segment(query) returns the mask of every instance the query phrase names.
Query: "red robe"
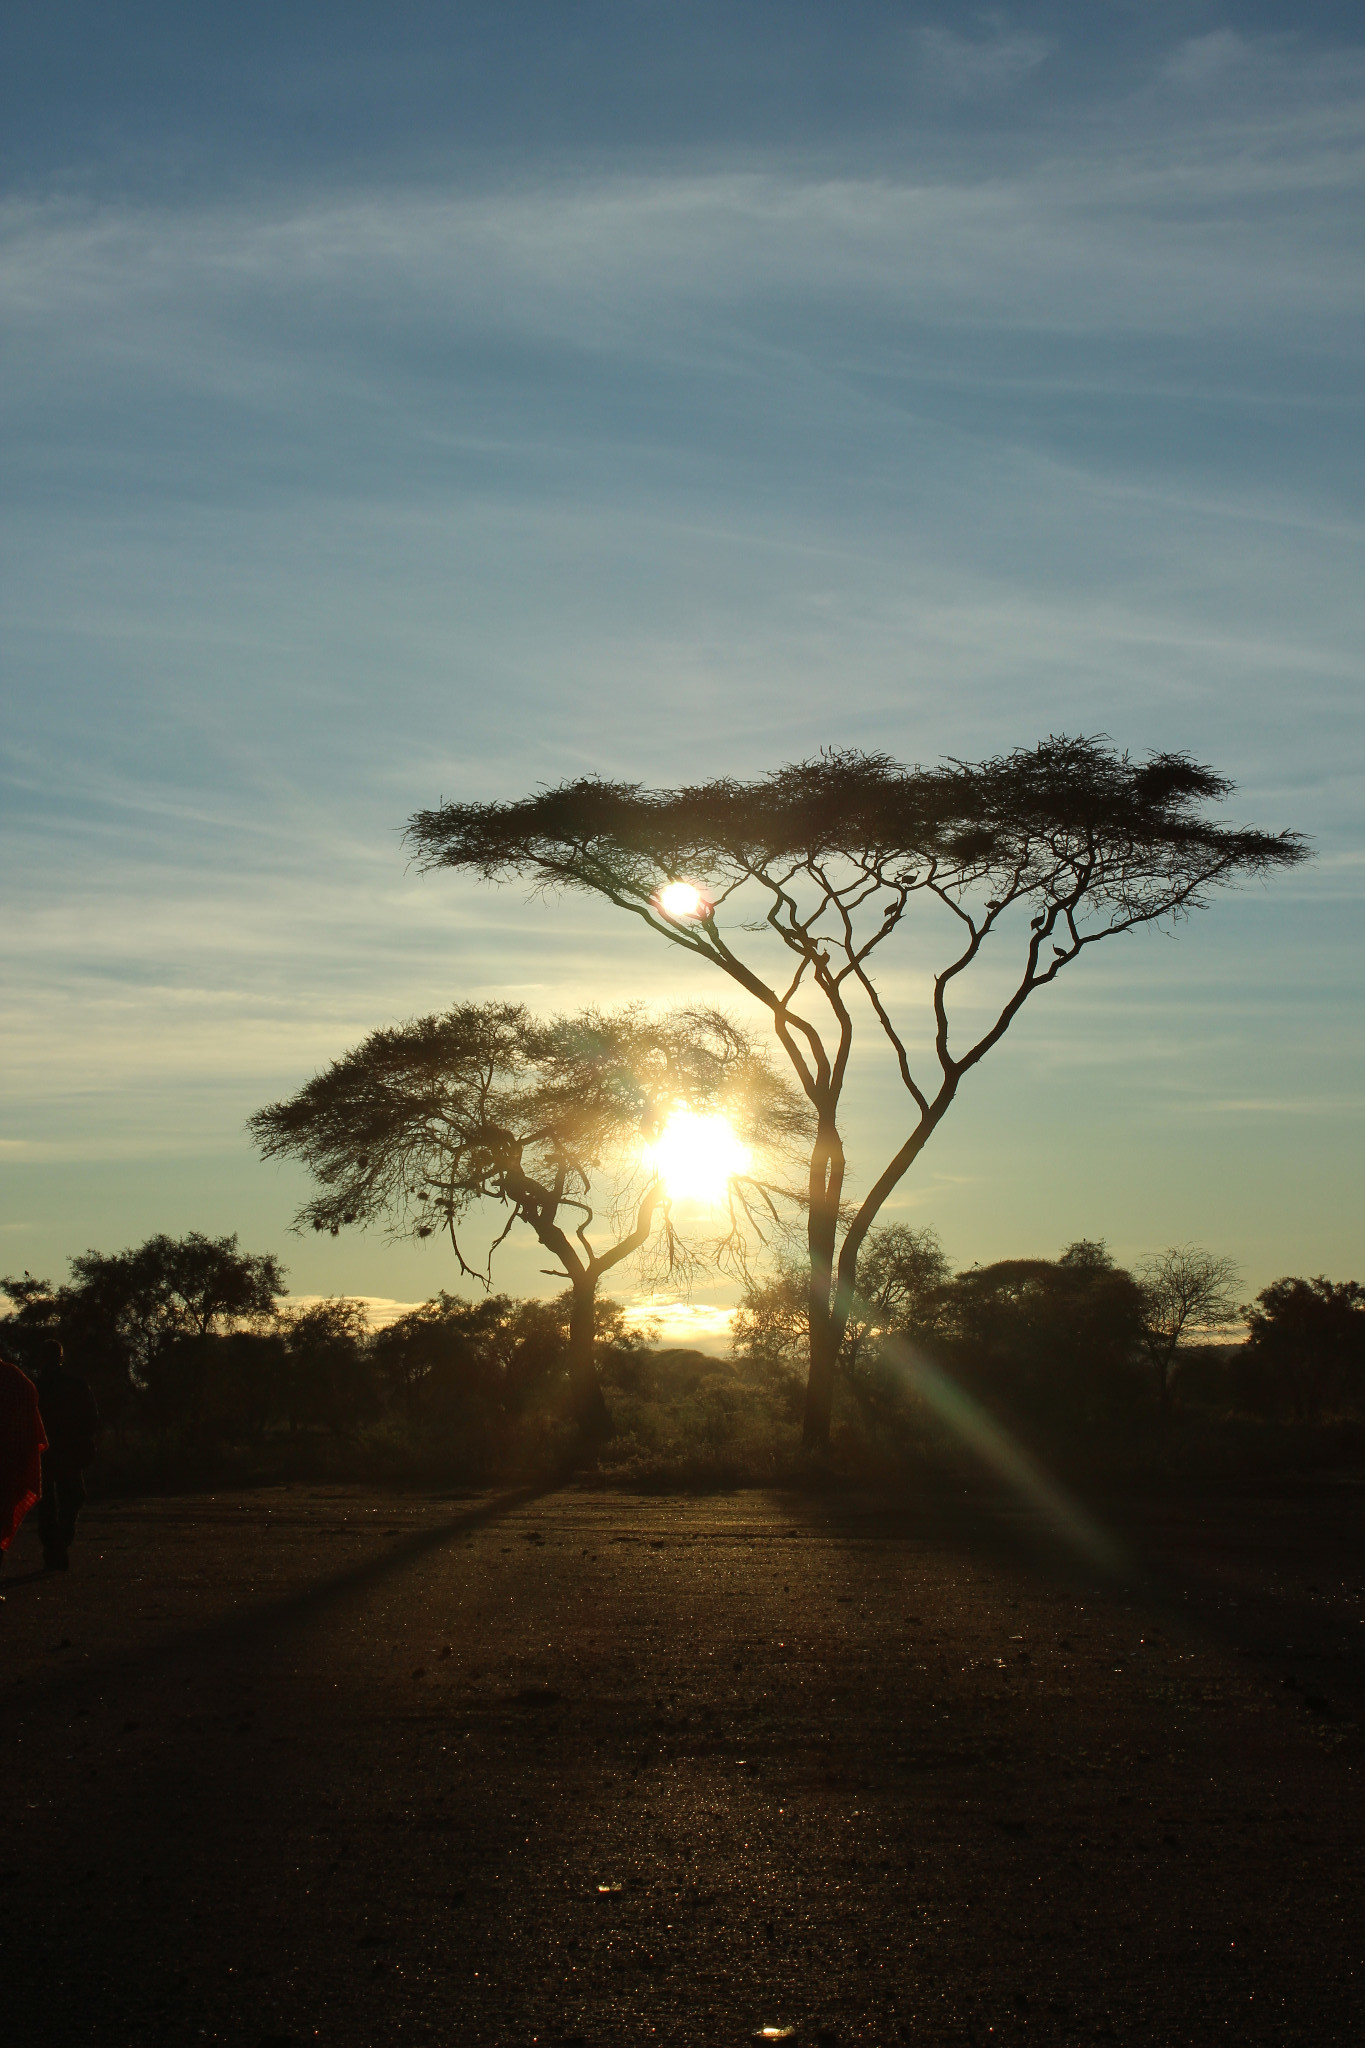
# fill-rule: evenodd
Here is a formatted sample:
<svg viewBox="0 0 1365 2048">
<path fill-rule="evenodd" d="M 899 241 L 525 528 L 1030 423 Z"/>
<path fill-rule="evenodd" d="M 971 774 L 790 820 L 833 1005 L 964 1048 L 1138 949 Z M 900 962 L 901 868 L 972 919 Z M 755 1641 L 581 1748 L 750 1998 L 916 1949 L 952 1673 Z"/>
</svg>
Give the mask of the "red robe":
<svg viewBox="0 0 1365 2048">
<path fill-rule="evenodd" d="M 6 1551 L 29 1509 L 35 1505 L 41 1493 L 41 1452 L 47 1448 L 34 1383 L 19 1369 L 0 1358 L 0 1553 Z"/>
</svg>

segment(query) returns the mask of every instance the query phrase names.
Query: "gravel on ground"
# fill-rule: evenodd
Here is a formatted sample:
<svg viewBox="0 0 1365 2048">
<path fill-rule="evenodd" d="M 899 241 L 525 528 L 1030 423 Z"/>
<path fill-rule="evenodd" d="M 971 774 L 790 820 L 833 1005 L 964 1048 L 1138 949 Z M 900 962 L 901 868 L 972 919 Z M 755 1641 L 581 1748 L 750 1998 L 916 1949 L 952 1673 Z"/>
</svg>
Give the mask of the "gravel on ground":
<svg viewBox="0 0 1365 2048">
<path fill-rule="evenodd" d="M 8 2038 L 29 2048 L 441 2044 L 745 2043 L 766 2025 L 809 2043 L 1347 2043 L 1365 2038 L 1361 1708 L 1365 1703 L 1365 1489 L 1109 1507 L 1121 1562 L 1103 1572 L 1001 1500 L 765 1493 L 654 1499 L 586 1488 L 435 1495 L 296 1485 L 209 1496 L 104 1502 L 87 1511 L 68 1574 L 42 1575 L 35 1531 L 21 1532 L 0 1585 L 0 1724 L 10 1761 L 4 1784 L 3 2000 Z"/>
</svg>

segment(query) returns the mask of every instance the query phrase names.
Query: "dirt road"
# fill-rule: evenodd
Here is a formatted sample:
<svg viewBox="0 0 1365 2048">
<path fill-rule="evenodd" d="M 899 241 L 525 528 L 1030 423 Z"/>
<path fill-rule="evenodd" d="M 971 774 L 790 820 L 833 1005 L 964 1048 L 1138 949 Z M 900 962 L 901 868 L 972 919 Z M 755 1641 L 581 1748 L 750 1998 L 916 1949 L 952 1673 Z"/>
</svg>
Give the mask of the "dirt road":
<svg viewBox="0 0 1365 2048">
<path fill-rule="evenodd" d="M 746 2042 L 758 2027 L 797 2025 L 803 2042 L 1344 2043 L 1365 2038 L 1361 1821 L 1365 1500 L 1358 1493 L 1130 1515 L 1125 1565 L 1109 1579 L 1050 1548 L 1022 1515 L 961 1500 L 908 1507 L 751 1494 L 679 1502 L 587 1492 L 435 1498 L 301 1487 L 91 1509 L 69 1576 L 36 1577 L 33 1532 L 14 1546 L 0 1613 L 0 1728 L 5 1742 L 3 2000 L 15 2044 L 285 2044 Z"/>
</svg>

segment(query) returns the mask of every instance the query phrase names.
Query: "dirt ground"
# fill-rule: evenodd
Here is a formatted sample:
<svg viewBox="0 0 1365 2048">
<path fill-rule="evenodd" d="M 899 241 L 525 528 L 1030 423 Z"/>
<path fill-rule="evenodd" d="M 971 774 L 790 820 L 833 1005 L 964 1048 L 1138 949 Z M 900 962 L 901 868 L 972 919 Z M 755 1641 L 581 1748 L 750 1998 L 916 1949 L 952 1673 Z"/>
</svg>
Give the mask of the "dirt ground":
<svg viewBox="0 0 1365 2048">
<path fill-rule="evenodd" d="M 1343 2043 L 1365 2039 L 1361 1712 L 1365 1690 L 1365 1489 L 1108 1511 L 1125 1556 L 1106 1576 L 999 1502 L 766 1495 L 657 1500 L 584 1490 L 438 1497 L 299 1486 L 241 1494 L 103 1504 L 87 1511 L 69 1575 L 39 1576 L 36 1533 L 27 1526 L 11 1553 L 0 1620 L 4 1793 L 3 2005 L 15 2044 L 285 2044 L 746 2042 L 758 2028 L 794 2025 L 804 2043 Z"/>
</svg>

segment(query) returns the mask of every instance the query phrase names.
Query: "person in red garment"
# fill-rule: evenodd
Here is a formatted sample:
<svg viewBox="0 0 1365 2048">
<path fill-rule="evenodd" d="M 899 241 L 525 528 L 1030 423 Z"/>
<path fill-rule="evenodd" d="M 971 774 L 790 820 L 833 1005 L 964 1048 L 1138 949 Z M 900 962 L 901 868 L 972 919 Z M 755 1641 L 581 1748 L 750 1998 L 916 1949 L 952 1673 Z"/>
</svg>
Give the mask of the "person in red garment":
<svg viewBox="0 0 1365 2048">
<path fill-rule="evenodd" d="M 36 1388 L 26 1374 L 7 1360 L 0 1358 L 0 1569 L 6 1552 L 25 1515 L 41 1496 L 41 1455 L 46 1446 Z"/>
</svg>

